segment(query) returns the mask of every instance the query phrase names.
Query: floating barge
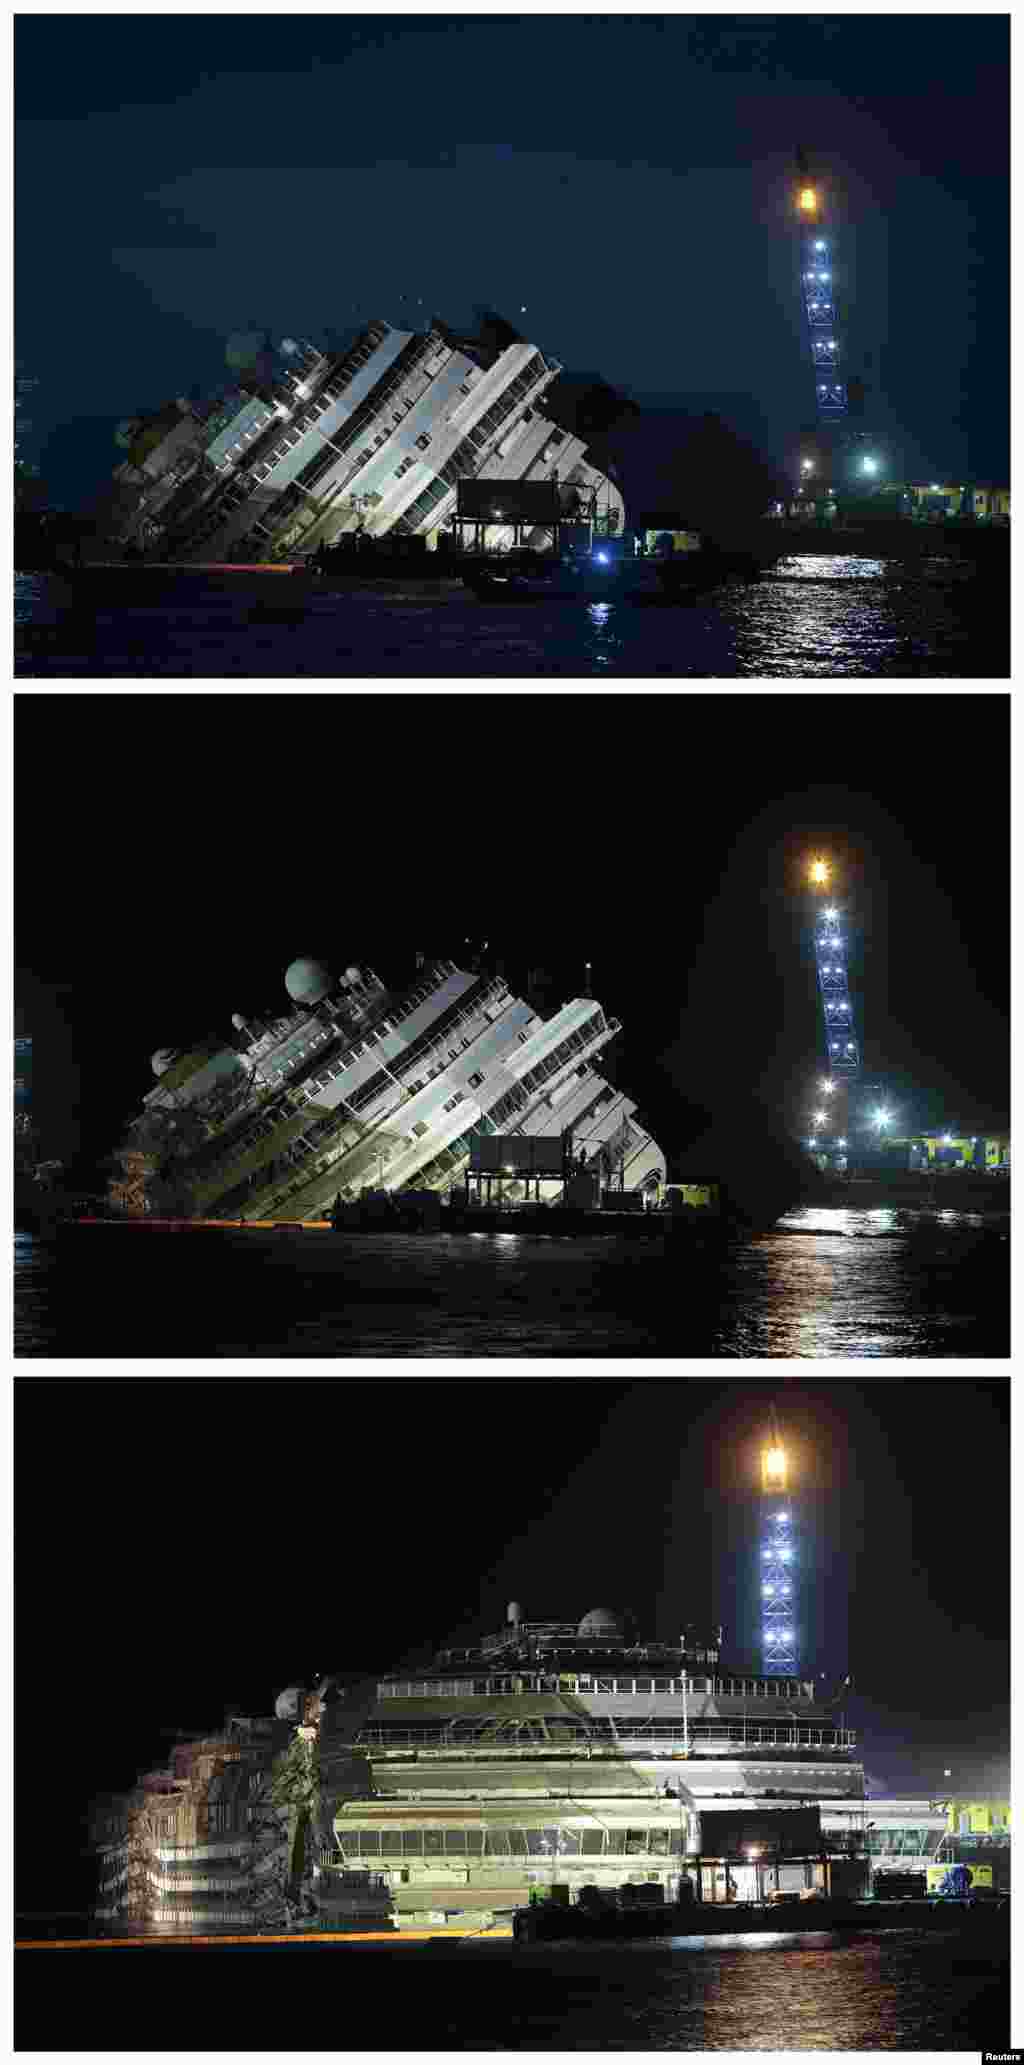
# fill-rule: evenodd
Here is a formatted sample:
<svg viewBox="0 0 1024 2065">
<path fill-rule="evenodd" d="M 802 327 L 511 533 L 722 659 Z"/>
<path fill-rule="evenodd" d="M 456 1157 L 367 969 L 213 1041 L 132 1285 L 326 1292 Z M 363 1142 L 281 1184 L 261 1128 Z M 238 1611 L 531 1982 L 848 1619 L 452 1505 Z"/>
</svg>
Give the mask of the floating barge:
<svg viewBox="0 0 1024 2065">
<path fill-rule="evenodd" d="M 959 1900 L 945 1898 L 898 1901 L 839 1899 L 783 1900 L 767 1906 L 713 1904 L 699 1901 L 619 1907 L 610 1904 L 594 1909 L 548 1901 L 515 1911 L 512 1936 L 519 1943 L 565 1940 L 596 1941 L 655 1937 L 694 1940 L 753 1935 L 810 1934 L 908 1929 L 919 1930 L 968 1929 L 999 1955 L 1009 1957 L 1009 1897 Z"/>
<path fill-rule="evenodd" d="M 545 1206 L 508 1209 L 481 1207 L 465 1211 L 450 1206 L 433 1211 L 404 1207 L 401 1201 L 380 1211 L 347 1205 L 337 1220 L 168 1218 L 146 1215 L 116 1217 L 84 1215 L 52 1222 L 62 1229 L 130 1228 L 151 1233 L 270 1233 L 348 1236 L 352 1233 L 431 1233 L 564 1237 L 625 1236 L 723 1240 L 733 1231 L 731 1221 L 696 1212 L 621 1212 Z"/>
</svg>

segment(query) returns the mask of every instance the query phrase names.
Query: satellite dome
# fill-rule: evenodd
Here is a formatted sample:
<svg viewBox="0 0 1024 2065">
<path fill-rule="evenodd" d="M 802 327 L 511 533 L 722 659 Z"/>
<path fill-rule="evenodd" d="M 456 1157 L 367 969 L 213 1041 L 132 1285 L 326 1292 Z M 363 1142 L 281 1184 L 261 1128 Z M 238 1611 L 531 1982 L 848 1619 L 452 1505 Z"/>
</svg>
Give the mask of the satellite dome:
<svg viewBox="0 0 1024 2065">
<path fill-rule="evenodd" d="M 605 1640 L 622 1640 L 626 1634 L 623 1617 L 612 1609 L 604 1608 L 596 1608 L 587 1613 L 579 1625 L 578 1634 L 581 1638 L 588 1636 Z"/>
<path fill-rule="evenodd" d="M 246 1022 L 241 1013 L 236 1012 L 232 1014 L 231 1023 L 235 1029 L 241 1031 L 246 1029 Z"/>
<path fill-rule="evenodd" d="M 292 1686 L 282 1691 L 275 1700 L 275 1715 L 280 1720 L 298 1720 L 301 1716 L 305 1695 L 304 1687 Z"/>
<path fill-rule="evenodd" d="M 355 966 L 348 966 L 345 971 L 345 978 L 350 983 L 359 983 L 361 980 L 361 970 Z"/>
<path fill-rule="evenodd" d="M 158 1077 L 162 1076 L 172 1065 L 177 1057 L 178 1049 L 171 1046 L 167 1046 L 155 1051 L 151 1058 L 151 1064 L 154 1074 Z"/>
<path fill-rule="evenodd" d="M 329 970 L 322 962 L 309 958 L 299 957 L 291 963 L 285 974 L 285 987 L 293 1002 L 312 1005 L 321 1000 L 330 989 L 331 981 Z"/>
</svg>

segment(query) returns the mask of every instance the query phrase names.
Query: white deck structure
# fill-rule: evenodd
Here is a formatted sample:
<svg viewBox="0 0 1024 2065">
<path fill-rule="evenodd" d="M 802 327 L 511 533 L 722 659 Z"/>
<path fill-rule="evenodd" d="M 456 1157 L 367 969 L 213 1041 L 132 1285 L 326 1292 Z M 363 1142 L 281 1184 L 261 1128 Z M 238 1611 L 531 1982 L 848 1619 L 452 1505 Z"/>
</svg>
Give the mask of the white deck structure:
<svg viewBox="0 0 1024 2065">
<path fill-rule="evenodd" d="M 693 1877 L 701 1847 L 701 1815 L 715 1808 L 819 1806 L 826 1846 L 842 1856 L 863 1845 L 864 1773 L 855 1756 L 855 1738 L 817 1698 L 812 1681 L 735 1678 L 722 1668 L 716 1640 L 634 1644 L 600 1608 L 569 1632 L 556 1623 L 515 1624 L 474 1651 L 442 1654 L 427 1673 L 382 1681 L 360 1704 L 327 1688 L 321 1738 L 328 1790 L 334 1761 L 351 1773 L 353 1748 L 369 1761 L 362 1797 L 338 1783 L 334 1805 L 335 1846 L 320 1859 L 327 1904 L 331 1873 L 360 1869 L 387 1876 L 399 1918 L 447 1913 L 496 1914 L 527 1902 L 531 1888 L 559 1881 L 571 1888 L 653 1882 L 675 1898 L 683 1871 Z M 806 1884 L 804 1865 L 782 1865 L 782 1884 Z M 704 1897 L 720 1897 L 711 1866 L 705 1866 Z"/>
<path fill-rule="evenodd" d="M 279 349 L 277 378 L 207 438 L 198 420 L 178 436 L 188 449 L 160 455 L 158 483 L 128 467 L 118 471 L 138 485 L 139 501 L 124 523 L 123 535 L 161 543 L 170 558 L 198 561 L 258 560 L 285 551 L 303 555 L 360 527 L 373 536 L 422 534 L 432 546 L 440 526 L 454 511 L 459 479 L 526 480 L 597 489 L 599 513 L 621 530 L 625 511 L 618 487 L 587 459 L 585 441 L 550 421 L 540 404 L 561 365 L 504 324 L 484 325 L 479 335 L 463 336 L 436 318 L 426 333 L 403 330 L 380 318 L 371 322 L 347 352 L 332 356 L 288 339 Z M 496 524 L 486 531 L 489 547 L 512 541 L 512 529 Z"/>
<path fill-rule="evenodd" d="M 430 964 L 410 991 L 391 993 L 371 970 L 353 969 L 314 1006 L 302 1005 L 268 1022 L 248 1024 L 237 1013 L 238 1046 L 216 1051 L 209 1043 L 175 1064 L 159 1053 L 160 1072 L 135 1129 L 139 1141 L 183 1150 L 183 1179 L 194 1184 L 194 1210 L 206 1214 L 316 1218 L 338 1196 L 353 1201 L 365 1190 L 431 1189 L 443 1194 L 464 1181 L 474 1134 L 571 1136 L 572 1155 L 615 1188 L 656 1191 L 664 1179 L 665 1155 L 638 1117 L 635 1101 L 600 1075 L 595 1063 L 620 1026 L 593 997 L 572 998 L 546 1020 L 502 978 L 465 970 L 444 959 Z M 540 1182 L 540 1200 L 552 1203 L 563 1193 L 561 1179 Z M 508 1203 L 526 1195 L 523 1184 L 508 1183 Z M 210 1121 L 219 1127 L 214 1146 L 206 1136 Z"/>
</svg>

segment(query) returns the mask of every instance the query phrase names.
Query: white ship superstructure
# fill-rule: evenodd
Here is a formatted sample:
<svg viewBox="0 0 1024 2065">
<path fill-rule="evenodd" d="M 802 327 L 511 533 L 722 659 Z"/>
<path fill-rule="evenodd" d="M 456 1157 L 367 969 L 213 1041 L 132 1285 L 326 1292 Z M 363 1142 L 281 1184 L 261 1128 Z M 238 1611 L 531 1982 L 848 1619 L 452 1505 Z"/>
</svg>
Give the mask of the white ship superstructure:
<svg viewBox="0 0 1024 2065">
<path fill-rule="evenodd" d="M 303 555 L 358 528 L 374 537 L 423 535 L 431 546 L 443 522 L 454 513 L 459 479 L 556 482 L 560 490 L 596 489 L 599 513 L 621 530 L 625 512 L 618 488 L 587 458 L 585 441 L 550 421 L 540 405 L 561 366 L 502 322 L 483 323 L 480 335 L 463 336 L 436 318 L 426 333 L 403 330 L 382 319 L 371 322 L 346 352 L 333 355 L 284 339 L 275 358 L 276 377 L 218 426 L 214 438 L 192 417 L 138 466 L 118 470 L 121 486 L 136 485 L 139 499 L 124 522 L 122 535 L 157 544 L 168 558 L 211 562 L 264 559 L 287 551 Z M 511 542 L 513 529 L 498 522 L 487 527 L 487 545 Z"/>
<path fill-rule="evenodd" d="M 818 1808 L 825 1854 L 843 1860 L 863 1853 L 864 1772 L 855 1755 L 855 1738 L 809 1680 L 735 1676 L 722 1662 L 718 1636 L 687 1633 L 675 1644 L 633 1639 L 622 1615 L 595 1608 L 578 1623 L 527 1622 L 513 1605 L 507 1627 L 472 1649 L 443 1652 L 428 1671 L 384 1679 L 361 1707 L 324 1685 L 321 1741 L 327 1787 L 334 1764 L 350 1770 L 353 1752 L 368 1758 L 370 1788 L 354 1799 L 339 1784 L 333 1807 L 335 1845 L 321 1857 L 320 1899 L 330 1912 L 332 1874 L 385 1874 L 399 1917 L 508 1910 L 527 1901 L 532 1889 L 560 1882 L 574 1899 L 582 1885 L 654 1884 L 676 1898 L 681 1874 L 700 1875 L 703 1898 L 723 1898 L 721 1867 L 707 1861 L 706 1818 L 717 1810 Z M 822 1866 L 781 1864 L 779 1888 L 809 1889 Z M 741 1863 L 730 1874 L 733 1891 L 753 1898 L 753 1867 Z"/>
<path fill-rule="evenodd" d="M 269 1215 L 286 1207 L 288 1217 L 315 1217 L 338 1196 L 353 1201 L 366 1189 L 447 1191 L 464 1180 L 475 1136 L 563 1136 L 574 1162 L 627 1191 L 657 1190 L 664 1179 L 664 1154 L 639 1119 L 634 1101 L 600 1075 L 595 1063 L 620 1026 L 593 997 L 573 997 L 547 1019 L 511 990 L 503 976 L 464 970 L 448 959 L 427 966 L 411 990 L 393 994 L 372 971 L 352 967 L 336 985 L 318 963 L 297 960 L 286 977 L 297 1008 L 270 1021 L 252 1023 L 235 1014 L 235 1045 L 204 1044 L 182 1056 L 167 1048 L 152 1057 L 158 1079 L 124 1147 L 164 1156 L 164 1172 L 188 1191 L 192 1210 L 205 1216 Z M 540 1200 L 553 1204 L 563 1192 L 560 1178 L 540 1183 Z M 521 1184 L 506 1185 L 508 1203 L 526 1194 Z"/>
<path fill-rule="evenodd" d="M 584 1887 L 636 1888 L 673 1901 L 689 1888 L 707 1903 L 763 1898 L 766 1893 L 858 1892 L 884 1889 L 888 1870 L 919 1867 L 950 1849 L 958 1818 L 950 1801 L 868 1795 L 855 1733 L 844 1725 L 841 1688 L 827 1698 L 813 1679 L 738 1675 L 722 1657 L 722 1631 L 687 1628 L 676 1642 L 638 1638 L 628 1615 L 595 1607 L 579 1621 L 528 1621 L 513 1603 L 504 1627 L 473 1645 L 441 1651 L 429 1666 L 366 1681 L 344 1674 L 280 1692 L 271 1717 L 228 1716 L 210 1736 L 179 1740 L 165 1769 L 139 1778 L 131 1794 L 98 1799 L 88 1819 L 98 1868 L 97 1917 L 160 1929 L 270 1926 L 284 1918 L 324 1927 L 491 1926 L 540 1893 L 575 1901 Z M 317 1753 L 302 1858 L 297 1860 L 289 1771 Z M 1010 1809 L 1002 1801 L 996 1839 L 1006 1843 Z"/>
</svg>

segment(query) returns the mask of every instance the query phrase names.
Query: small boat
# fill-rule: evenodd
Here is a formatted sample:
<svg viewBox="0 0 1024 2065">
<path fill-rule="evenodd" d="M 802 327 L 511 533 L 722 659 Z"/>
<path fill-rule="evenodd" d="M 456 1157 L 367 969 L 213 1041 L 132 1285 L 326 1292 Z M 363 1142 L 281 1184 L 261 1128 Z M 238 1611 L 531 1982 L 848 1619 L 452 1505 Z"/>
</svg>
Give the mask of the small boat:
<svg viewBox="0 0 1024 2065">
<path fill-rule="evenodd" d="M 729 580 L 757 578 L 767 563 L 754 552 L 727 551 L 707 544 L 696 550 L 658 559 L 631 559 L 596 551 L 590 558 L 558 561 L 527 552 L 496 559 L 487 564 L 477 561 L 461 570 L 461 581 L 481 600 L 508 602 L 573 601 L 612 601 L 676 603 L 691 602 Z"/>
<path fill-rule="evenodd" d="M 698 577 L 665 583 L 662 567 L 651 562 L 610 559 L 606 563 L 541 561 L 532 567 L 520 563 L 496 563 L 488 567 L 476 565 L 461 572 L 462 583 L 481 600 L 509 603 L 565 601 L 603 602 L 676 601 L 691 599 L 707 584 Z"/>
</svg>

